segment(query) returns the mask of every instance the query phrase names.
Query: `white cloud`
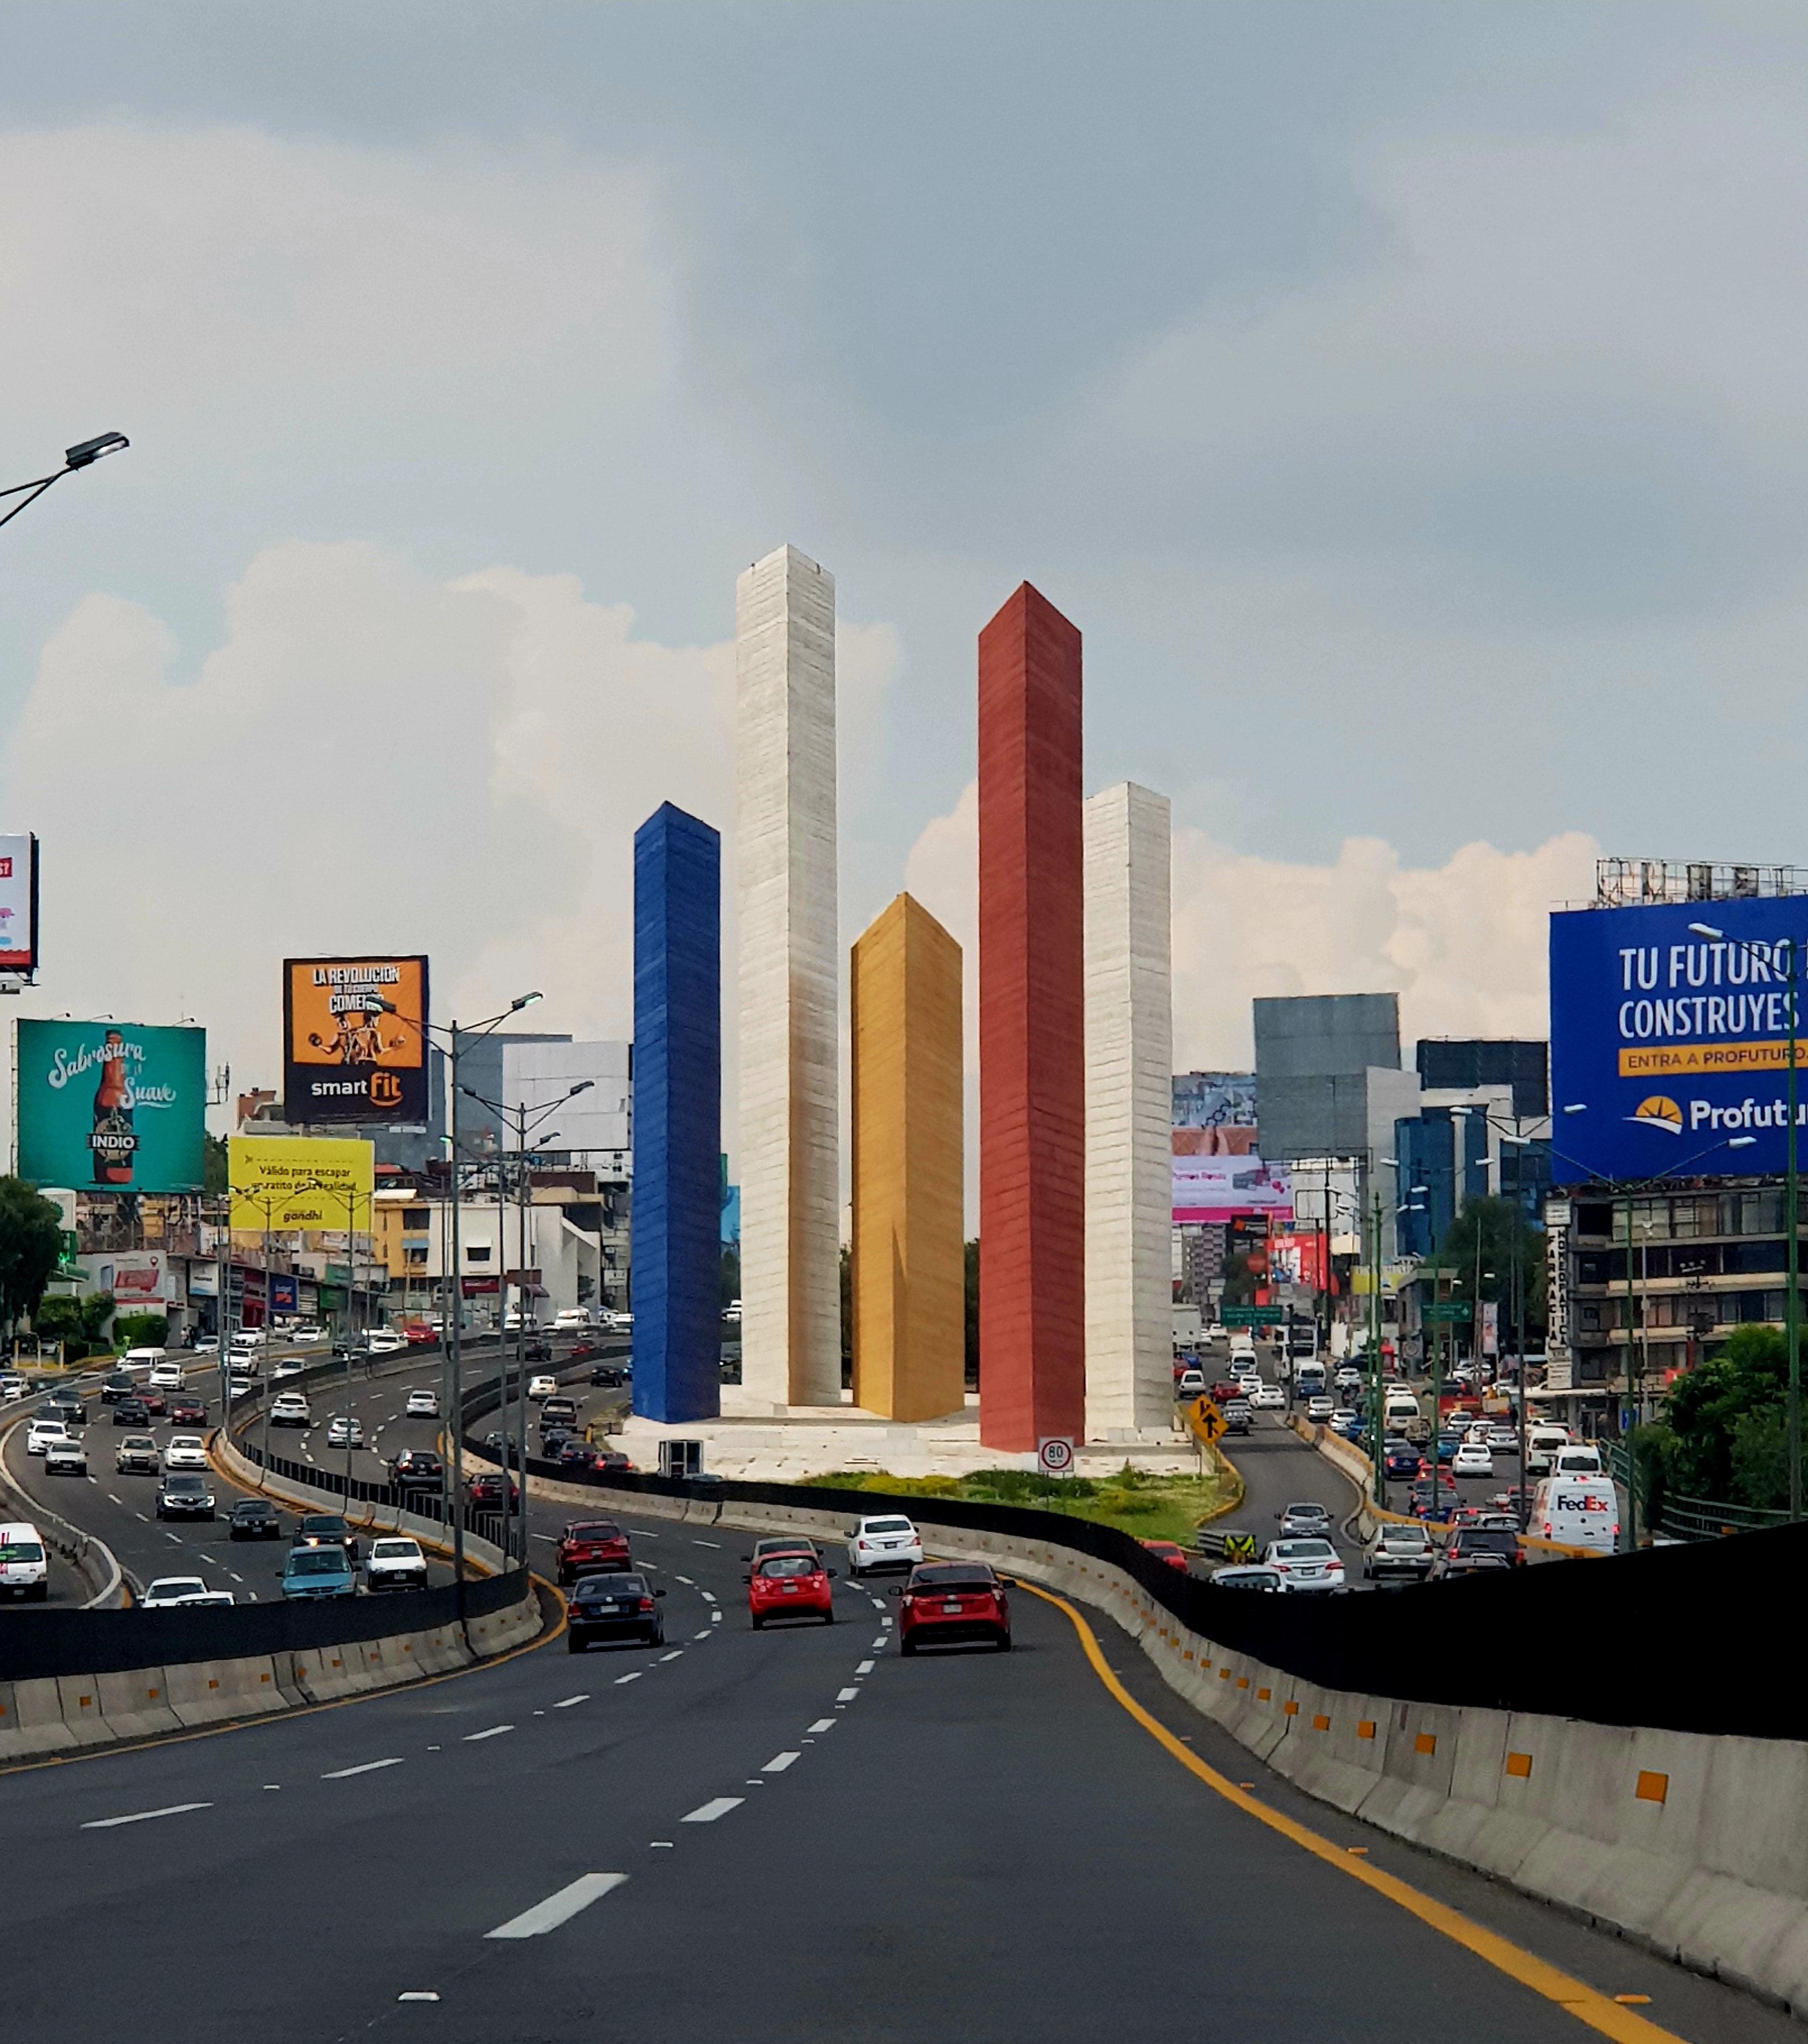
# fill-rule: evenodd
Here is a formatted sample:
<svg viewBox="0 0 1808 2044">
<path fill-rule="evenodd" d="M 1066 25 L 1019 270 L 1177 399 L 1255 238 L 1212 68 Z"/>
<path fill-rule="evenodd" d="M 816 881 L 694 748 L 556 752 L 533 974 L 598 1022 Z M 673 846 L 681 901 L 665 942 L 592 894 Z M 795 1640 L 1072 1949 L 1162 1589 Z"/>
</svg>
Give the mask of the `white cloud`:
<svg viewBox="0 0 1808 2044">
<path fill-rule="evenodd" d="M 1407 869 L 1393 848 L 1378 839 L 1346 839 L 1334 865 L 1312 866 L 1237 852 L 1194 828 L 1176 828 L 1173 866 L 1175 1057 L 1177 1068 L 1248 1068 L 1253 1056 L 1250 1000 L 1257 996 L 1387 991 L 1399 993 L 1403 1044 L 1430 1035 L 1544 1036 L 1548 1034 L 1546 917 L 1551 907 L 1591 896 L 1598 845 L 1581 832 L 1557 836 L 1531 852 L 1509 854 L 1480 842 L 1461 847 L 1441 868 Z M 953 810 L 927 824 L 908 856 L 904 885 L 962 941 L 966 963 L 969 1069 L 977 1064 L 977 782 L 969 782 Z"/>
<path fill-rule="evenodd" d="M 495 569 L 447 586 L 373 548 L 294 544 L 260 553 L 229 596 L 225 636 L 191 682 L 178 679 L 171 633 L 140 608 L 106 597 L 88 598 L 48 644 L 6 763 L 3 805 L 43 837 L 44 963 L 35 1012 L 113 1012 L 154 1021 L 189 1012 L 210 1027 L 212 1055 L 267 1083 L 277 1071 L 282 955 L 382 946 L 430 953 L 437 1014 L 487 1015 L 531 986 L 545 992 L 544 1026 L 580 1035 L 628 1034 L 631 1010 L 631 836 L 646 814 L 668 798 L 721 826 L 728 815 L 730 647 L 668 648 L 636 637 L 629 609 L 587 603 L 574 579 Z"/>
</svg>

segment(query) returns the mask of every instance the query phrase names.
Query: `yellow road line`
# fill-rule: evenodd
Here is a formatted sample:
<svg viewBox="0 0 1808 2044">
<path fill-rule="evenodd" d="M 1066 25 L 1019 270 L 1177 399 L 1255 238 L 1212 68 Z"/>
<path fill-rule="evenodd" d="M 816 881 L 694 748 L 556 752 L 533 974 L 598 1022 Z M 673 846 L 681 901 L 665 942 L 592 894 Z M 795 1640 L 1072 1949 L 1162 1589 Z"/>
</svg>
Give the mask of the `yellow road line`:
<svg viewBox="0 0 1808 2044">
<path fill-rule="evenodd" d="M 1074 1627 L 1088 1662 L 1115 1700 L 1192 1773 L 1225 1800 L 1343 1874 L 1370 1888 L 1517 1981 L 1618 2044 L 1683 2044 L 1676 2035 L 1466 1916 L 1349 1852 L 1246 1792 L 1202 1761 L 1130 1695 L 1108 1666 L 1091 1627 L 1071 1603 L 1019 1577 L 1019 1586 L 1062 1611 Z"/>
</svg>

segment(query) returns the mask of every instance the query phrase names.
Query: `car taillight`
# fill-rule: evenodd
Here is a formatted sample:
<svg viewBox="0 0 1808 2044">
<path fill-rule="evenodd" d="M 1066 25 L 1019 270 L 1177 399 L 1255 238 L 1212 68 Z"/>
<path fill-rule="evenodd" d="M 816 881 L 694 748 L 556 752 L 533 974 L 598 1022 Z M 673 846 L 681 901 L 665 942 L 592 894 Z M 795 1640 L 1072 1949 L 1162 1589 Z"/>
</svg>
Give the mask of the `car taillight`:
<svg viewBox="0 0 1808 2044">
<path fill-rule="evenodd" d="M 639 1608 L 643 1612 L 651 1612 L 654 1608 L 654 1600 L 650 1597 L 643 1597 L 639 1601 Z"/>
</svg>

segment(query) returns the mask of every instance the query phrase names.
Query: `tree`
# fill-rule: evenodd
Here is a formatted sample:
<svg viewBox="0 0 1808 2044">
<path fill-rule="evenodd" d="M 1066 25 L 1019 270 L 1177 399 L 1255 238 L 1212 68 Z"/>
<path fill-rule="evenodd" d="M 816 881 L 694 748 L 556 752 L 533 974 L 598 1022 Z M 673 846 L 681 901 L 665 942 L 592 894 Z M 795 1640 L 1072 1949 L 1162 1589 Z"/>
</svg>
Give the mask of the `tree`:
<svg viewBox="0 0 1808 2044">
<path fill-rule="evenodd" d="M 1499 1304 L 1503 1341 L 1517 1325 L 1512 1281 L 1515 1238 L 1517 1241 L 1521 1299 L 1527 1332 L 1541 1335 L 1545 1323 L 1545 1237 L 1528 1221 L 1518 1201 L 1510 1198 L 1487 1197 L 1468 1201 L 1446 1232 L 1431 1262 L 1462 1279 L 1456 1296 L 1473 1300 L 1479 1243 L 1481 1272 L 1480 1299 Z"/>
<path fill-rule="evenodd" d="M 10 1328 L 35 1312 L 59 1261 L 62 1243 L 62 1213 L 57 1204 L 40 1197 L 33 1187 L 15 1176 L 0 1177 L 0 1316 Z"/>
<path fill-rule="evenodd" d="M 42 1298 L 32 1315 L 33 1329 L 41 1338 L 63 1342 L 67 1360 L 78 1359 L 98 1347 L 106 1347 L 102 1333 L 114 1308 L 113 1293 L 102 1291 L 78 1299 L 60 1296 Z"/>
<path fill-rule="evenodd" d="M 228 1189 L 228 1148 L 226 1140 L 204 1132 L 204 1191 L 209 1194 L 223 1193 Z"/>
<path fill-rule="evenodd" d="M 1738 1327 L 1715 1356 L 1676 1381 L 1665 1400 L 1661 1425 L 1641 1430 L 1641 1450 L 1656 1488 L 1686 1496 L 1777 1509 L 1787 1504 L 1788 1479 L 1786 1434 L 1787 1352 L 1784 1336 L 1775 1327 L 1756 1324 Z"/>
</svg>

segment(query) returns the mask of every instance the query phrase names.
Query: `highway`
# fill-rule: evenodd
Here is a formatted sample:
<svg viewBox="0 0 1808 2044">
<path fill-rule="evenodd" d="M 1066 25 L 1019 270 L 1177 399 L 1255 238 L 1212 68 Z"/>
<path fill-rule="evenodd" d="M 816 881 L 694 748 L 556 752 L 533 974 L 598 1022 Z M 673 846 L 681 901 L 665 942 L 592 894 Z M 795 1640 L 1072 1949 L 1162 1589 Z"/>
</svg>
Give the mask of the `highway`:
<svg viewBox="0 0 1808 2044">
<path fill-rule="evenodd" d="M 666 1593 L 667 1645 L 568 1654 L 560 1639 L 463 1677 L 221 1734 L 0 1776 L 14 1964 L 0 1983 L 0 2023 L 15 2037 L 182 2036 L 187 2044 L 429 2036 L 438 2044 L 529 2044 L 698 2035 L 736 2041 L 1088 2044 L 1128 2025 L 1140 2038 L 1389 2044 L 1420 2031 L 1484 2044 L 1555 2044 L 1585 2034 L 1570 2014 L 1195 1781 L 1106 1691 L 1062 1611 L 1020 1589 L 1013 1600 L 1018 1650 L 898 1658 L 885 1589 L 838 1581 L 836 1626 L 750 1632 L 741 1598 L 743 1535 L 630 1520 L 637 1557 Z M 1257 1781 L 1262 1800 L 1606 1993 L 1648 1993 L 1652 2019 L 1700 2044 L 1764 2044 L 1798 2034 L 1787 2020 L 1300 1798 L 1165 1691 L 1127 1638 L 1088 1614 L 1129 1693 L 1233 1781 Z"/>
</svg>

